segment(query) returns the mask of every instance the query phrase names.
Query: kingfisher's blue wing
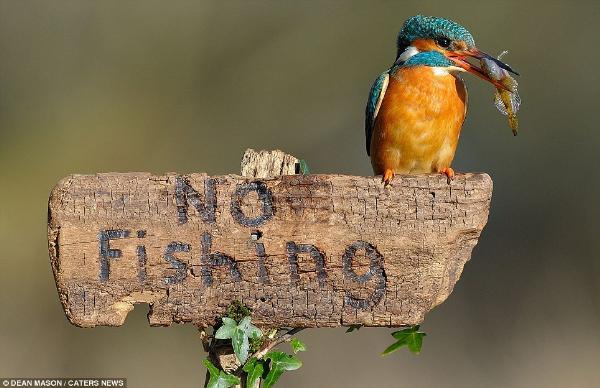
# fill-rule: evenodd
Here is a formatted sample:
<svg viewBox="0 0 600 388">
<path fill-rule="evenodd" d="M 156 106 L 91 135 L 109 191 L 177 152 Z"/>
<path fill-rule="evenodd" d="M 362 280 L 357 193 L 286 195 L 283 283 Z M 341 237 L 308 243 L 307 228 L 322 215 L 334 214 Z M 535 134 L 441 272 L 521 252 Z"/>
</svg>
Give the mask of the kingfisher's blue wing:
<svg viewBox="0 0 600 388">
<path fill-rule="evenodd" d="M 371 88 L 366 107 L 365 127 L 366 147 L 367 154 L 370 155 L 370 148 L 373 126 L 386 91 L 389 81 L 389 73 L 386 71 L 377 78 Z"/>
</svg>

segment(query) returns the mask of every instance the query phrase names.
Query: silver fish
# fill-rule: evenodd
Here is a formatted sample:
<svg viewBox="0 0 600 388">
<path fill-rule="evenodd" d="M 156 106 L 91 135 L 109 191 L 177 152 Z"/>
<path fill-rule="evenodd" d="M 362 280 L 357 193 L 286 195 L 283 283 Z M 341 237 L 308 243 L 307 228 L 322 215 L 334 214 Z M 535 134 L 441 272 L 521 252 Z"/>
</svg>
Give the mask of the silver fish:
<svg viewBox="0 0 600 388">
<path fill-rule="evenodd" d="M 514 135 L 516 136 L 518 132 L 518 120 L 516 114 L 520 107 L 521 101 L 518 91 L 518 82 L 512 77 L 511 77 L 508 71 L 502 68 L 493 60 L 484 57 L 480 59 L 482 70 L 492 79 L 497 81 L 508 89 L 497 88 L 496 90 L 494 103 L 497 109 L 503 114 L 508 116 L 508 121 Z M 499 59 L 507 52 L 505 51 L 497 57 Z"/>
</svg>

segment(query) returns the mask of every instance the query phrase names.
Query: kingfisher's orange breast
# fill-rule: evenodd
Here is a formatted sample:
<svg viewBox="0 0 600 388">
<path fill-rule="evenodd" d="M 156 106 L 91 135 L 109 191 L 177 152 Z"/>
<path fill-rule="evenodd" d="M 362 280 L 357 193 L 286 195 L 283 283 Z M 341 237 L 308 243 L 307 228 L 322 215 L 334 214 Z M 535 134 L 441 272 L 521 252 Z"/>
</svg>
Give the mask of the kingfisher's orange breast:
<svg viewBox="0 0 600 388">
<path fill-rule="evenodd" d="M 390 75 L 389 83 L 374 123 L 370 149 L 372 164 L 375 174 L 381 174 L 388 168 L 399 174 L 437 172 L 451 165 L 466 112 L 466 90 L 461 79 L 443 70 L 425 66 L 402 68 Z"/>
</svg>

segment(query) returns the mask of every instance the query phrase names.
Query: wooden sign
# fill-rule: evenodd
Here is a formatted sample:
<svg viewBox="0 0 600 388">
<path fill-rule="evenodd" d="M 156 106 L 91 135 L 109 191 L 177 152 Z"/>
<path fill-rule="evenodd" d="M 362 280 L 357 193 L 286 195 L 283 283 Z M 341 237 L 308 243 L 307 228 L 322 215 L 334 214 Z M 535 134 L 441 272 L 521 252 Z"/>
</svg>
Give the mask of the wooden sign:
<svg viewBox="0 0 600 388">
<path fill-rule="evenodd" d="M 49 250 L 59 295 L 68 319 L 78 327 L 119 326 L 136 303 L 150 303 L 149 323 L 155 325 L 188 322 L 201 326 L 213 325 L 233 300 L 240 300 L 253 310 L 253 323 L 269 327 L 313 327 L 358 324 L 369 326 L 395 326 L 421 323 L 426 312 L 446 299 L 458 279 L 487 220 L 493 182 L 487 174 L 458 174 L 450 185 L 442 175 L 398 176 L 390 187 L 383 187 L 380 178 L 336 175 L 287 175 L 269 178 L 191 174 L 108 173 L 91 175 L 72 175 L 61 180 L 51 193 L 49 204 Z M 255 169 L 253 175 L 262 175 Z"/>
</svg>

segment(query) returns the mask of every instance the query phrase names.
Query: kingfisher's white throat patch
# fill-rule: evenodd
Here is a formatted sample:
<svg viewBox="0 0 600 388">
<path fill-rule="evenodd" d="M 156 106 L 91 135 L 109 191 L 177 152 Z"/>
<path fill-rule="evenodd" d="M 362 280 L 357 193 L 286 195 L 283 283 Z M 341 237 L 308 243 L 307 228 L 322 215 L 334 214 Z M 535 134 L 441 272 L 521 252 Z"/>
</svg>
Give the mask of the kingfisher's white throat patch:
<svg viewBox="0 0 600 388">
<path fill-rule="evenodd" d="M 408 46 L 397 59 L 397 62 L 405 62 L 410 58 L 420 52 L 416 47 L 412 46 Z"/>
</svg>

